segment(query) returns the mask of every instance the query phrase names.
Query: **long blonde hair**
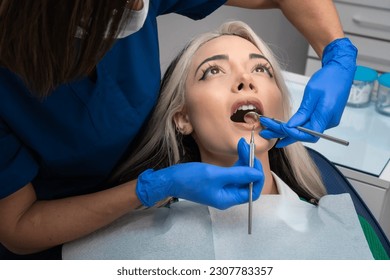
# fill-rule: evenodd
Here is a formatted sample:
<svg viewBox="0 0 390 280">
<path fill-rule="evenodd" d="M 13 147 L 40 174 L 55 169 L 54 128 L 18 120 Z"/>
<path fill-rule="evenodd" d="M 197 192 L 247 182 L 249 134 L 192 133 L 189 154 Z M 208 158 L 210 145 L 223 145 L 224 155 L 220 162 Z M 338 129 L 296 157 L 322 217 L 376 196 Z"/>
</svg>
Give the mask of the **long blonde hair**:
<svg viewBox="0 0 390 280">
<path fill-rule="evenodd" d="M 291 109 L 289 93 L 281 73 L 280 67 L 272 52 L 247 24 L 239 21 L 231 21 L 223 24 L 215 31 L 202 34 L 192 39 L 173 61 L 167 70 L 162 81 L 159 100 L 149 121 L 135 148 L 128 159 L 121 166 L 115 174 L 120 177 L 120 181 L 134 179 L 143 171 L 148 168 L 158 169 L 182 162 L 200 160 L 197 147 L 191 136 L 183 136 L 176 131 L 173 117 L 176 113 L 181 111 L 185 103 L 185 85 L 192 57 L 203 44 L 222 35 L 232 35 L 239 36 L 251 42 L 269 59 L 274 71 L 274 77 L 283 97 L 284 120 L 288 120 L 291 115 Z M 304 147 L 301 143 L 294 143 L 282 149 L 270 149 L 270 168 L 301 196 L 309 199 L 313 198 L 317 199 L 324 195 L 326 191 L 318 171 Z"/>
</svg>

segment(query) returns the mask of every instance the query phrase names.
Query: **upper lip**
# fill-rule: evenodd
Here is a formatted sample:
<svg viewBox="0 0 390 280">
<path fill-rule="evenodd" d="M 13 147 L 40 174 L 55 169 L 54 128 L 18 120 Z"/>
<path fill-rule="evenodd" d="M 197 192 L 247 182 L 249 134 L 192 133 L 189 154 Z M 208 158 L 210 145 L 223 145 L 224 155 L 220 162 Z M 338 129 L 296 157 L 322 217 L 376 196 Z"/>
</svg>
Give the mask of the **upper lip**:
<svg viewBox="0 0 390 280">
<path fill-rule="evenodd" d="M 258 100 L 253 98 L 246 98 L 244 99 L 238 100 L 232 105 L 230 115 L 232 116 L 237 110 L 240 106 L 247 105 L 252 105 L 256 107 L 256 112 L 262 115 L 264 110 L 263 111 L 263 106 L 261 102 L 261 101 Z"/>
</svg>

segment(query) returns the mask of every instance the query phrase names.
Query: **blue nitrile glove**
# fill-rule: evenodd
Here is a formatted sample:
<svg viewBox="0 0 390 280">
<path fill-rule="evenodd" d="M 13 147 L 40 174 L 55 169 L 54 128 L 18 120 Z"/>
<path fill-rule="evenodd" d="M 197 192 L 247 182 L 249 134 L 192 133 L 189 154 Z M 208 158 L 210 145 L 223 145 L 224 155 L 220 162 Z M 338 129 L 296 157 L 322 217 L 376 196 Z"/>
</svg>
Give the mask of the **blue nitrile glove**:
<svg viewBox="0 0 390 280">
<path fill-rule="evenodd" d="M 260 122 L 268 129 L 262 131 L 260 135 L 266 139 L 277 138 L 283 138 L 277 143 L 276 147 L 280 148 L 288 145 L 296 141 L 317 142 L 318 138 L 295 129 L 296 126 L 302 126 L 322 133 L 326 129 L 337 126 L 339 123 L 349 95 L 356 68 L 357 49 L 348 38 L 343 38 L 332 41 L 324 50 L 322 60 L 322 68 L 315 73 L 309 81 L 305 89 L 303 99 L 298 110 L 285 125 L 278 124 L 268 119 L 260 118 Z"/>
<path fill-rule="evenodd" d="M 244 203 L 249 201 L 249 189 L 248 184 L 254 181 L 253 190 L 253 200 L 258 199 L 260 195 L 264 182 L 264 178 L 262 166 L 259 160 L 255 159 L 254 168 L 248 167 L 249 161 L 249 147 L 245 140 L 241 139 L 238 144 L 238 150 L 239 160 L 231 167 L 220 167 L 209 164 L 196 162 L 179 164 L 171 166 L 167 168 L 156 171 L 149 169 L 143 172 L 138 178 L 136 189 L 137 195 L 143 205 L 150 207 L 166 197 L 174 197 L 186 199 L 195 202 L 221 209 L 226 209 L 235 205 Z"/>
</svg>

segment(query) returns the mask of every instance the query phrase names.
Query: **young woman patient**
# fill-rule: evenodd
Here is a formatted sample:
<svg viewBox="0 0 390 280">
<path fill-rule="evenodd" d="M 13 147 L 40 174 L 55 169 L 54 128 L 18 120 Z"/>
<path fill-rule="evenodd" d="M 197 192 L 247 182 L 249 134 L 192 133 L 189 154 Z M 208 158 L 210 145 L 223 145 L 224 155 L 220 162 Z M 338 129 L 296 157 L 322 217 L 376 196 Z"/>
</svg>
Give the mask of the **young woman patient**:
<svg viewBox="0 0 390 280">
<path fill-rule="evenodd" d="M 267 140 L 259 136 L 263 126 L 258 122 L 250 124 L 244 123 L 244 114 L 250 110 L 269 117 L 288 121 L 290 114 L 290 102 L 288 92 L 277 62 L 268 47 L 247 25 L 241 22 L 229 22 L 222 25 L 217 31 L 203 34 L 195 38 L 187 45 L 170 65 L 162 81 L 160 98 L 143 136 L 139 138 L 134 151 L 116 173 L 115 178 L 123 182 L 140 176 L 141 183 L 137 185 L 137 192 L 143 192 L 142 176 L 154 177 L 154 188 L 158 188 L 163 176 L 159 176 L 159 169 L 192 162 L 202 162 L 224 167 L 247 163 L 249 159 L 249 148 L 248 144 L 253 126 L 255 131 L 255 168 L 262 170 L 264 174 L 264 183 L 260 198 L 254 204 L 252 236 L 246 233 L 248 204 L 233 207 L 223 211 L 199 204 L 181 200 L 166 207 L 149 209 L 128 215 L 107 228 L 97 232 L 88 237 L 64 246 L 64 256 L 68 258 L 166 258 L 170 259 L 183 258 L 331 258 L 362 258 L 371 257 L 370 252 L 351 202 L 344 196 L 326 196 L 326 191 L 318 171 L 301 143 L 296 143 L 280 149 L 275 148 L 277 139 Z M 327 238 L 336 245 L 339 235 L 349 231 L 356 232 L 345 239 L 353 239 L 352 247 L 361 247 L 354 251 L 349 246 L 334 255 L 327 247 Z M 350 223 L 348 230 L 336 224 L 352 218 L 356 224 Z M 127 253 L 117 253 L 123 244 L 132 244 Z M 339 203 L 342 207 L 333 211 L 331 203 Z M 379 249 L 379 258 L 387 256 Z M 156 204 L 161 205 L 171 200 L 167 199 Z M 107 243 L 107 248 L 96 249 Z M 113 256 L 107 251 L 116 251 Z M 347 251 L 355 253 L 343 255 Z M 319 200 L 325 196 L 327 201 Z M 266 119 L 261 123 L 266 126 Z"/>
</svg>

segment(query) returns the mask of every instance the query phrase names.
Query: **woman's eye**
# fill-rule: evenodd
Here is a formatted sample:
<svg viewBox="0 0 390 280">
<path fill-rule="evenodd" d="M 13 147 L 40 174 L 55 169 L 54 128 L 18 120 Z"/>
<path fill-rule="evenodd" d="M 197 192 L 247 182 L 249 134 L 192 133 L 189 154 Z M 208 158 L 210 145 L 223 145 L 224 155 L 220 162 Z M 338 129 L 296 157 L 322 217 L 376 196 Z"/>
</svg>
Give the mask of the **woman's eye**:
<svg viewBox="0 0 390 280">
<path fill-rule="evenodd" d="M 255 66 L 253 72 L 260 73 L 266 73 L 271 77 L 273 77 L 273 74 L 272 74 L 270 66 L 261 64 L 259 64 Z"/>
<path fill-rule="evenodd" d="M 222 70 L 217 66 L 212 66 L 208 67 L 205 71 L 204 69 L 201 79 L 200 77 L 200 80 L 205 80 L 208 76 L 212 75 L 216 75 L 222 72 Z"/>
</svg>

